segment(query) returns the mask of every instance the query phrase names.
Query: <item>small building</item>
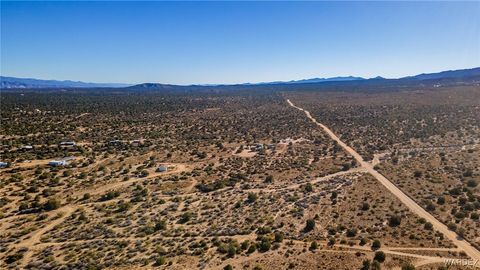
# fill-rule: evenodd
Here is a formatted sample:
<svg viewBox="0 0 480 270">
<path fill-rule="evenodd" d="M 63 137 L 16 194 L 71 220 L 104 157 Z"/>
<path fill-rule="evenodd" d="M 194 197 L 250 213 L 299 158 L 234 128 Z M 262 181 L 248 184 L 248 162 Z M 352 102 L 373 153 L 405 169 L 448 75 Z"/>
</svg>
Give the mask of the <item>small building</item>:
<svg viewBox="0 0 480 270">
<path fill-rule="evenodd" d="M 168 166 L 164 164 L 162 164 L 158 166 L 156 170 L 156 172 L 167 172 L 168 170 Z"/>
<path fill-rule="evenodd" d="M 21 149 L 28 151 L 28 150 L 32 150 L 33 148 L 33 146 L 29 145 L 25 145 L 21 147 L 23 148 Z"/>
<path fill-rule="evenodd" d="M 8 163 L 4 162 L 0 162 L 0 168 L 6 168 L 8 165 Z"/>
<path fill-rule="evenodd" d="M 67 161 L 65 160 L 51 160 L 53 161 L 49 161 L 48 165 L 54 167 L 64 166 L 67 165 Z"/>
<path fill-rule="evenodd" d="M 141 140 L 133 140 L 131 143 L 132 146 L 137 147 L 141 145 L 142 144 Z"/>
<path fill-rule="evenodd" d="M 70 146 L 74 146 L 77 144 L 73 141 L 62 141 L 61 143 L 60 141 L 60 146 L 68 147 Z"/>
</svg>

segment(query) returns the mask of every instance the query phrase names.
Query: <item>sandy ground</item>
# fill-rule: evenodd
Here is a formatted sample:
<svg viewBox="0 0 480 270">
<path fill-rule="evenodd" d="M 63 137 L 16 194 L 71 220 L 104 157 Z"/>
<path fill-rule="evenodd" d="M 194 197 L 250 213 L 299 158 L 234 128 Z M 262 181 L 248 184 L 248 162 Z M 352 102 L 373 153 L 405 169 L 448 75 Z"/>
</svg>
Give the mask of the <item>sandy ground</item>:
<svg viewBox="0 0 480 270">
<path fill-rule="evenodd" d="M 352 148 L 346 144 L 326 126 L 320 123 L 314 118 L 311 116 L 310 112 L 302 108 L 295 106 L 291 101 L 287 99 L 287 103 L 292 107 L 304 112 L 307 117 L 318 126 L 320 127 L 347 152 L 353 156 L 361 166 L 361 167 L 365 169 L 381 183 L 414 213 L 433 224 L 434 229 L 442 233 L 460 249 L 466 253 L 470 257 L 475 260 L 480 260 L 480 252 L 470 244 L 470 243 L 463 239 L 454 232 L 449 230 L 447 226 L 439 221 L 420 206 L 390 181 L 377 171 L 373 167 L 369 162 L 364 161 L 362 157 Z"/>
</svg>

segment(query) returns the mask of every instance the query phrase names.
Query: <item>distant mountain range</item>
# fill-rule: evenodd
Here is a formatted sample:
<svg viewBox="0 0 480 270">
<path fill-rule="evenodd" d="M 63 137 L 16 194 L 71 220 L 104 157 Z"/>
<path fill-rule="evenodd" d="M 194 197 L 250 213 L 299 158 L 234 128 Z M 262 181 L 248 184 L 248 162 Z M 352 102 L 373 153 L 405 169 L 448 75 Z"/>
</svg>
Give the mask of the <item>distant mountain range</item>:
<svg viewBox="0 0 480 270">
<path fill-rule="evenodd" d="M 349 76 L 345 76 L 347 77 L 341 77 L 321 78 L 315 78 L 298 80 L 284 81 L 267 82 L 259 83 L 253 83 L 253 85 L 264 84 L 291 84 L 312 83 L 328 82 L 339 81 L 348 81 L 365 80 L 365 78 L 359 77 Z"/>
<path fill-rule="evenodd" d="M 154 90 L 165 90 L 189 88 L 217 87 L 246 86 L 290 85 L 303 84 L 342 83 L 346 83 L 387 81 L 417 81 L 430 80 L 457 79 L 478 77 L 480 80 L 480 67 L 475 68 L 458 70 L 452 70 L 435 73 L 422 74 L 395 79 L 387 79 L 380 77 L 368 79 L 360 77 L 347 76 L 343 77 L 321 78 L 304 79 L 300 80 L 267 82 L 257 83 L 209 85 L 179 85 L 156 83 L 144 83 L 135 85 L 116 83 L 91 83 L 76 81 L 71 81 L 43 80 L 27 78 L 20 78 L 0 76 L 0 89 L 6 89 L 29 88 L 48 88 L 52 89 L 57 88 L 120 88 Z"/>
<path fill-rule="evenodd" d="M 460 80 L 467 79 L 480 82 L 480 67 L 477 68 L 446 71 L 435 73 L 422 74 L 395 79 L 388 79 L 378 76 L 374 78 L 366 79 L 367 78 L 349 76 L 347 77 L 319 78 L 288 81 L 281 81 L 257 83 L 250 83 L 231 85 L 195 85 L 185 86 L 156 83 L 147 83 L 130 86 L 129 89 L 142 90 L 169 90 L 174 89 L 179 90 L 198 89 L 208 87 L 212 88 L 219 87 L 226 88 L 256 86 L 288 86 L 303 85 L 307 86 L 316 85 L 348 85 L 384 83 L 405 83 L 410 84 L 414 82 L 431 81 L 436 80 L 437 82 L 443 80 Z"/>
<path fill-rule="evenodd" d="M 424 73 L 414 76 L 405 77 L 402 79 L 407 79 L 426 80 L 435 79 L 456 78 L 461 78 L 479 76 L 480 74 L 480 67 L 469 69 L 443 71 L 436 73 Z"/>
<path fill-rule="evenodd" d="M 29 78 L 21 78 L 0 76 L 0 88 L 4 89 L 25 88 L 106 88 L 104 87 L 111 88 L 126 87 L 131 86 L 131 84 L 109 83 L 90 83 L 78 81 L 64 80 L 66 81 L 50 80 L 44 80 Z"/>
</svg>

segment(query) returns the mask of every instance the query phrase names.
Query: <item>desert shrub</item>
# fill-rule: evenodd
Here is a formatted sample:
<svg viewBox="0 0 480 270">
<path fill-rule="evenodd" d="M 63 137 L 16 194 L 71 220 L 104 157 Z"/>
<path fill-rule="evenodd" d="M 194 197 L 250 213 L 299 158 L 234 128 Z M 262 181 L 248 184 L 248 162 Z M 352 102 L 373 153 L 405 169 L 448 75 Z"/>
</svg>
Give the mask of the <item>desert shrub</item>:
<svg viewBox="0 0 480 270">
<path fill-rule="evenodd" d="M 178 222 L 181 224 L 184 224 L 191 220 L 191 219 L 193 216 L 194 215 L 190 212 L 184 212 L 181 216 Z"/>
<path fill-rule="evenodd" d="M 268 183 L 273 183 L 274 179 L 272 175 L 268 175 L 265 179 L 265 182 Z"/>
<path fill-rule="evenodd" d="M 473 188 L 477 186 L 478 184 L 476 180 L 475 179 L 471 179 L 467 181 L 467 186 L 471 188 Z"/>
<path fill-rule="evenodd" d="M 277 232 L 279 231 L 275 232 L 274 237 L 274 241 L 277 242 L 282 242 L 284 238 L 284 236 L 282 232 Z"/>
<path fill-rule="evenodd" d="M 121 195 L 120 194 L 118 191 L 108 191 L 107 193 L 101 196 L 100 201 L 107 201 L 115 198 Z"/>
<path fill-rule="evenodd" d="M 370 207 L 368 203 L 366 202 L 362 203 L 360 210 L 361 209 L 363 211 L 368 211 Z"/>
<path fill-rule="evenodd" d="M 327 244 L 329 245 L 327 246 L 331 246 L 331 247 L 335 245 L 335 241 L 336 242 L 334 238 L 332 238 L 334 237 L 330 238 Z"/>
<path fill-rule="evenodd" d="M 385 257 L 386 257 L 384 252 L 380 251 L 377 251 L 376 253 L 375 251 L 374 260 L 379 262 L 381 263 L 385 261 Z"/>
<path fill-rule="evenodd" d="M 59 200 L 52 198 L 51 198 L 44 203 L 43 208 L 44 210 L 49 211 L 54 210 L 60 207 L 61 204 Z"/>
<path fill-rule="evenodd" d="M 306 222 L 306 227 L 305 225 L 304 231 L 307 232 L 312 231 L 315 227 L 315 220 L 311 219 L 308 219 Z"/>
<path fill-rule="evenodd" d="M 380 249 L 381 245 L 381 242 L 378 240 L 374 240 L 372 243 L 371 248 L 372 250 L 376 250 Z"/>
<path fill-rule="evenodd" d="M 258 195 L 256 193 L 250 192 L 249 194 L 248 192 L 247 202 L 249 203 L 253 203 L 258 199 Z"/>
<path fill-rule="evenodd" d="M 414 267 L 411 263 L 407 263 L 407 264 L 402 265 L 401 269 L 404 270 L 415 270 L 415 265 Z"/>
<path fill-rule="evenodd" d="M 359 242 L 360 247 L 361 246 L 364 246 L 367 242 L 365 238 L 362 237 Z"/>
<path fill-rule="evenodd" d="M 157 231 L 161 230 L 165 230 L 167 226 L 167 224 L 165 220 L 158 220 L 155 224 L 155 230 Z"/>
<path fill-rule="evenodd" d="M 271 246 L 271 244 L 269 240 L 265 238 L 259 243 L 258 248 L 260 252 L 265 252 L 269 250 L 270 250 Z"/>
<path fill-rule="evenodd" d="M 392 215 L 389 220 L 389 224 L 391 227 L 395 227 L 400 225 L 401 221 L 401 217 L 396 215 Z"/>
<path fill-rule="evenodd" d="M 432 230 L 433 228 L 433 227 L 432 223 L 428 222 L 427 221 L 424 225 L 424 228 L 427 230 Z"/>
<path fill-rule="evenodd" d="M 165 264 L 165 257 L 163 256 L 158 256 L 155 260 L 155 264 L 156 266 L 160 266 L 164 264 Z"/>
<path fill-rule="evenodd" d="M 357 233 L 357 229 L 353 228 L 348 230 L 347 231 L 346 236 L 349 237 L 355 237 Z"/>
<path fill-rule="evenodd" d="M 371 263 L 370 262 L 369 260 L 364 260 L 362 263 L 362 268 L 361 266 L 360 270 L 369 270 L 370 268 Z"/>
</svg>

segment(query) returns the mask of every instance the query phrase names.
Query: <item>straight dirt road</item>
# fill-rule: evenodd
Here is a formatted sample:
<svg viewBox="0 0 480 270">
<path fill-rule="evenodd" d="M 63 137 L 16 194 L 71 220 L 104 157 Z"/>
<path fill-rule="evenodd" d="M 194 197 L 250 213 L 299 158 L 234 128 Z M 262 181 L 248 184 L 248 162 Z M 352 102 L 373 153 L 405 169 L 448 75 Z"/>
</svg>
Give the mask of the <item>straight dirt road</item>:
<svg viewBox="0 0 480 270">
<path fill-rule="evenodd" d="M 363 158 L 352 148 L 347 145 L 326 126 L 320 123 L 314 118 L 311 116 L 310 112 L 293 104 L 288 98 L 287 103 L 292 107 L 301 111 L 313 122 L 320 127 L 335 141 L 346 151 L 354 157 L 360 165 L 361 167 L 365 169 L 382 184 L 413 212 L 433 224 L 434 229 L 442 233 L 450 240 L 461 250 L 474 260 L 480 261 L 480 252 L 468 242 L 449 229 L 446 225 L 442 223 L 425 210 L 407 195 L 381 174 L 373 168 L 371 164 L 363 160 Z"/>
</svg>

